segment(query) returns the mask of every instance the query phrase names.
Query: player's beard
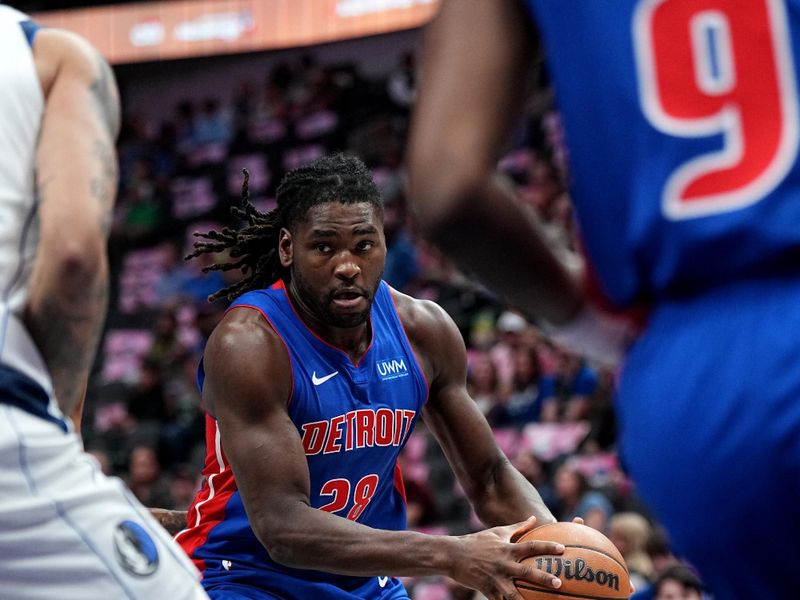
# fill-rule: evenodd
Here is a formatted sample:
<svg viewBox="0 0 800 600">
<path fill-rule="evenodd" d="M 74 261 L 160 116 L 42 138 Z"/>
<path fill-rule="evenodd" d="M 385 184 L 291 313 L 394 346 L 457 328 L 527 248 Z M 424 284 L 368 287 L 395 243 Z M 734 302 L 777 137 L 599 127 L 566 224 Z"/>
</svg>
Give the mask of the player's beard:
<svg viewBox="0 0 800 600">
<path fill-rule="evenodd" d="M 374 297 L 381 280 L 383 271 L 377 279 L 375 286 L 370 290 L 361 286 L 354 286 L 364 296 L 366 303 L 365 307 L 362 311 L 354 312 L 347 312 L 337 311 L 334 299 L 335 289 L 322 293 L 311 285 L 298 270 L 292 269 L 291 277 L 298 294 L 309 311 L 311 311 L 312 315 L 328 325 L 339 328 L 352 328 L 364 324 L 369 318 Z"/>
</svg>

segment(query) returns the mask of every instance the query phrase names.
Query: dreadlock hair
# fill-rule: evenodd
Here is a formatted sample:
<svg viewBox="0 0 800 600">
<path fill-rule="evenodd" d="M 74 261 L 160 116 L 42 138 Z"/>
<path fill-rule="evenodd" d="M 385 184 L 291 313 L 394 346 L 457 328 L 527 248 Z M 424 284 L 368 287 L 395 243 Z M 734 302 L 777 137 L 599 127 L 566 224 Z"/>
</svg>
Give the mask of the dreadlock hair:
<svg viewBox="0 0 800 600">
<path fill-rule="evenodd" d="M 244 179 L 241 196 L 241 207 L 231 207 L 231 214 L 244 223 L 238 230 L 226 226 L 221 231 L 195 232 L 194 236 L 201 239 L 194 243 L 194 251 L 185 258 L 189 260 L 206 253 L 215 253 L 229 250 L 230 262 L 216 263 L 202 268 L 203 272 L 241 269 L 244 276 L 241 280 L 219 290 L 208 297 L 209 303 L 225 297 L 229 302 L 245 292 L 266 287 L 281 278 L 286 278 L 289 274 L 279 261 L 278 248 L 279 233 L 283 227 L 293 232 L 296 225 L 305 221 L 309 209 L 313 206 L 330 202 L 349 204 L 368 202 L 377 208 L 382 218 L 383 210 L 381 195 L 366 166 L 358 157 L 342 154 L 327 156 L 288 172 L 283 178 L 277 190 L 277 208 L 267 213 L 259 212 L 249 200 L 249 172 L 243 168 Z"/>
</svg>

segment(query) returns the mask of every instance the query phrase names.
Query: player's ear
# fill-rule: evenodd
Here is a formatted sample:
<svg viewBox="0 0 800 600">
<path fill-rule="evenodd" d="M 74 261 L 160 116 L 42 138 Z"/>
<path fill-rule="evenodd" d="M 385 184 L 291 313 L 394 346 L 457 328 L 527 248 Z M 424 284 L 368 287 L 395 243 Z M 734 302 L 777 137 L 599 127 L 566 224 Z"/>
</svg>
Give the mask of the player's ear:
<svg viewBox="0 0 800 600">
<path fill-rule="evenodd" d="M 288 229 L 284 228 L 280 228 L 278 246 L 279 257 L 281 264 L 284 268 L 290 267 L 293 261 L 293 243 L 292 236 Z"/>
</svg>

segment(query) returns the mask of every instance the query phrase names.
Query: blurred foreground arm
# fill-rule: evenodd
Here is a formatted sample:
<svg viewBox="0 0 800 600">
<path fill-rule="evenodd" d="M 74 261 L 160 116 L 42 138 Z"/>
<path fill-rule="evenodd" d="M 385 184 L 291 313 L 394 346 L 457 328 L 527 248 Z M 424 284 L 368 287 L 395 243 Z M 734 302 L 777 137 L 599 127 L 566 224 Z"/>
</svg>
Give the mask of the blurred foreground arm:
<svg viewBox="0 0 800 600">
<path fill-rule="evenodd" d="M 114 144 L 119 127 L 119 104 L 116 85 L 110 67 L 82 38 L 62 31 L 42 30 L 36 35 L 34 57 L 45 97 L 45 110 L 36 159 L 37 189 L 39 195 L 40 241 L 33 272 L 25 320 L 50 372 L 61 409 L 78 424 L 86 385 L 106 314 L 108 292 L 107 235 L 117 184 L 117 162 Z"/>
<path fill-rule="evenodd" d="M 584 300 L 579 286 L 555 257 L 528 211 L 518 204 L 510 187 L 496 173 L 496 163 L 510 132 L 521 115 L 530 73 L 537 54 L 537 36 L 519 0 L 445 0 L 440 12 L 427 33 L 420 95 L 413 120 L 408 158 L 409 174 L 409 195 L 421 230 L 466 271 L 476 273 L 489 287 L 532 316 L 556 323 L 566 322 L 579 312 Z"/>
</svg>

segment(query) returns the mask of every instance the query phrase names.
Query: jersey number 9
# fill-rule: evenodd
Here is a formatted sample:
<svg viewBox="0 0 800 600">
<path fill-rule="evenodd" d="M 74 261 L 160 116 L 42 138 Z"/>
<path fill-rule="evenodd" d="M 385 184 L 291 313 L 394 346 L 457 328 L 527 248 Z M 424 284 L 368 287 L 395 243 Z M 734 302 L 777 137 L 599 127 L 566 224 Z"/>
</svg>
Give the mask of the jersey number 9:
<svg viewBox="0 0 800 600">
<path fill-rule="evenodd" d="M 780 184 L 794 164 L 798 150 L 798 113 L 796 79 L 784 0 L 642 0 L 634 13 L 633 32 L 642 109 L 649 122 L 662 133 L 681 138 L 705 138 L 721 136 L 721 149 L 702 153 L 677 167 L 668 178 L 663 188 L 662 205 L 665 217 L 675 220 L 710 215 L 743 208 L 761 200 Z"/>
</svg>

